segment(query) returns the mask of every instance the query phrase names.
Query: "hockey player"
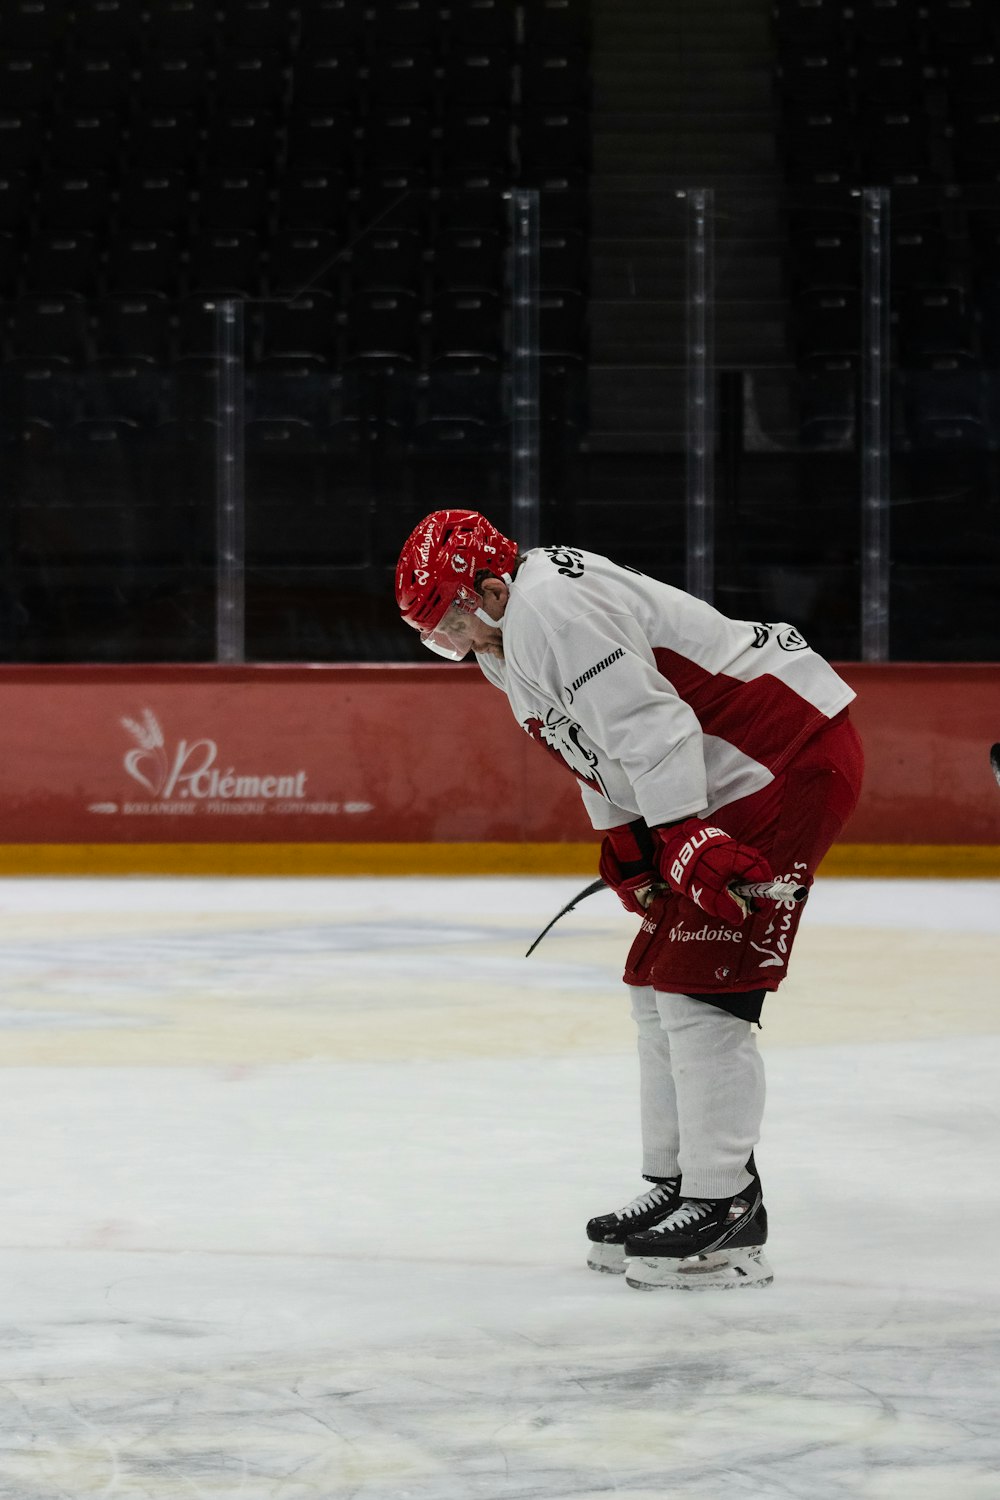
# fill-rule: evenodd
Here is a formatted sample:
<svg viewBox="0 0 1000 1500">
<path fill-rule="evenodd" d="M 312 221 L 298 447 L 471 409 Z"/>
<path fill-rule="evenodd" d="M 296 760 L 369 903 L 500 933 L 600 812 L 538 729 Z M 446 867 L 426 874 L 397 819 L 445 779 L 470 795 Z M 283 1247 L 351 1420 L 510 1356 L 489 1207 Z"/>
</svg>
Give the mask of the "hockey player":
<svg viewBox="0 0 1000 1500">
<path fill-rule="evenodd" d="M 785 975 L 802 907 L 792 902 L 746 901 L 732 887 L 777 878 L 805 886 L 857 803 L 863 752 L 847 711 L 855 693 L 789 624 L 733 621 L 699 599 L 574 546 L 540 547 L 524 554 L 480 513 L 445 509 L 426 517 L 406 540 L 396 571 L 396 596 L 403 617 L 432 651 L 458 661 L 472 651 L 487 678 L 505 692 L 520 726 L 577 776 L 585 807 L 602 840 L 599 873 L 641 922 L 624 974 L 638 1031 L 642 1172 L 650 1187 L 621 1209 L 589 1221 L 588 1264 L 597 1271 L 622 1272 L 633 1287 L 723 1288 L 768 1284 L 772 1275 L 762 1252 L 768 1225 L 754 1156 L 764 1108 L 764 1071 L 753 1032 L 767 995 Z"/>
</svg>

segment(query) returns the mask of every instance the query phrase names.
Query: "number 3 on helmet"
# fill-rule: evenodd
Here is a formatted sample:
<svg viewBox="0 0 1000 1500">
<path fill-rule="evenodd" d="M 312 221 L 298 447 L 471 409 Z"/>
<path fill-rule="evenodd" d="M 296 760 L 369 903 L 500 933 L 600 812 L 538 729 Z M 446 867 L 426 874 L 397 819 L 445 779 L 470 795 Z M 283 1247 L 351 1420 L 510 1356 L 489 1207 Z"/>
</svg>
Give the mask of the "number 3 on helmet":
<svg viewBox="0 0 1000 1500">
<path fill-rule="evenodd" d="M 422 642 L 438 654 L 459 660 L 463 654 L 432 638 L 448 609 L 457 607 L 470 614 L 478 614 L 483 602 L 475 587 L 476 576 L 485 569 L 510 583 L 517 557 L 517 544 L 499 531 L 480 513 L 468 510 L 448 509 L 435 511 L 421 521 L 404 543 L 397 566 L 395 585 L 397 602 L 405 622 L 420 632 Z"/>
</svg>

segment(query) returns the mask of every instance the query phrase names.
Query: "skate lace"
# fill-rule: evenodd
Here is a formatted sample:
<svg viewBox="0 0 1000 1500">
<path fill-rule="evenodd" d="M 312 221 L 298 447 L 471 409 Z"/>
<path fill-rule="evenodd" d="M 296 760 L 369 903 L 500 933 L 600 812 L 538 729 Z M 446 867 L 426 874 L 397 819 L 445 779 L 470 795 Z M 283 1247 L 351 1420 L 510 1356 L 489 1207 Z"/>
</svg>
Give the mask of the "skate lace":
<svg viewBox="0 0 1000 1500">
<path fill-rule="evenodd" d="M 627 1219 L 641 1214 L 652 1208 L 660 1206 L 669 1201 L 675 1189 L 675 1180 L 667 1183 L 654 1185 L 652 1189 L 638 1196 L 618 1212 L 618 1218 Z"/>
<path fill-rule="evenodd" d="M 656 1228 L 656 1232 L 670 1231 L 687 1228 L 710 1216 L 715 1206 L 707 1200 L 686 1199 Z"/>
</svg>

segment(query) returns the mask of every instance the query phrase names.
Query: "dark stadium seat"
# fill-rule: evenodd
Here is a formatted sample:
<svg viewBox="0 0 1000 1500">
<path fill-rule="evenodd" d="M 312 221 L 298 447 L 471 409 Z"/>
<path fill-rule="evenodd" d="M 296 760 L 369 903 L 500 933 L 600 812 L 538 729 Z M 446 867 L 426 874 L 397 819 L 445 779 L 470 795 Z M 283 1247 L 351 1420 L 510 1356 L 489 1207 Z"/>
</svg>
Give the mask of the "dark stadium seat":
<svg viewBox="0 0 1000 1500">
<path fill-rule="evenodd" d="M 365 122 L 363 133 L 363 151 L 366 171 L 376 171 L 395 168 L 405 170 L 426 168 L 430 165 L 432 149 L 432 117 L 428 110 L 415 107 L 393 109 L 370 115 Z"/>
<path fill-rule="evenodd" d="M 549 46 L 528 49 L 521 63 L 521 99 L 526 104 L 547 106 L 552 104 L 585 105 L 589 96 L 589 59 L 583 48 L 571 49 Z"/>
<path fill-rule="evenodd" d="M 509 105 L 512 97 L 512 53 L 505 47 L 479 45 L 453 48 L 445 57 L 442 64 L 441 98 L 445 108 L 466 105 Z"/>
<path fill-rule="evenodd" d="M 20 110 L 41 110 L 50 107 L 56 81 L 56 72 L 51 56 L 38 52 L 0 51 L 0 99 L 5 109 Z"/>
<path fill-rule="evenodd" d="M 173 111 L 202 111 L 208 98 L 209 82 L 208 61 L 202 51 L 172 48 L 155 50 L 140 57 L 137 68 L 136 99 L 144 110 L 169 113 Z"/>
<path fill-rule="evenodd" d="M 151 168 L 133 167 L 126 170 L 119 179 L 118 205 L 117 217 L 120 228 L 127 231 L 184 231 L 193 212 L 191 189 L 192 177 L 178 168 Z"/>
<path fill-rule="evenodd" d="M 326 427 L 333 418 L 336 399 L 335 386 L 336 378 L 324 357 L 297 355 L 266 356 L 256 362 L 249 380 L 247 394 L 247 412 L 253 418 L 292 418 L 308 422 L 315 427 Z"/>
<path fill-rule="evenodd" d="M 289 53 L 296 36 L 296 8 L 288 6 L 284 0 L 227 0 L 223 22 L 222 44 L 224 48 L 234 47 L 260 49 L 272 49 L 283 54 Z"/>
<path fill-rule="evenodd" d="M 74 17 L 62 0 L 9 0 L 0 13 L 0 47 L 56 53 L 62 50 L 71 32 Z"/>
<path fill-rule="evenodd" d="M 316 47 L 335 46 L 359 46 L 364 42 L 367 28 L 367 0 L 300 0 L 301 51 L 307 51 Z"/>
<path fill-rule="evenodd" d="M 79 374 L 78 385 L 82 417 L 128 421 L 140 427 L 158 423 L 164 417 L 164 373 L 162 365 L 155 360 L 132 357 L 100 357 L 91 361 Z"/>
<path fill-rule="evenodd" d="M 40 231 L 27 241 L 23 263 L 23 281 L 27 291 L 42 293 L 70 293 L 88 297 L 97 295 L 100 266 L 99 245 L 96 236 L 88 231 L 64 230 Z"/>
<path fill-rule="evenodd" d="M 280 231 L 272 238 L 270 246 L 269 283 L 271 293 L 296 294 L 305 291 L 336 291 L 344 276 L 346 264 L 342 251 L 343 241 L 334 231 L 320 229 L 289 229 Z"/>
<path fill-rule="evenodd" d="M 850 7 L 854 32 L 860 44 L 899 50 L 912 55 L 920 49 L 920 9 L 908 0 L 853 0 Z"/>
<path fill-rule="evenodd" d="M 102 236 L 110 220 L 112 200 L 112 179 L 109 172 L 80 168 L 72 171 L 56 171 L 45 174 L 38 181 L 36 204 L 39 226 L 48 230 L 87 230 Z"/>
<path fill-rule="evenodd" d="M 422 238 L 414 231 L 402 229 L 373 229 L 363 232 L 352 242 L 349 265 L 352 286 L 357 289 L 392 288 L 404 288 L 422 294 L 424 271 Z"/>
<path fill-rule="evenodd" d="M 126 52 L 106 49 L 83 50 L 70 55 L 65 61 L 60 93 L 63 104 L 75 109 L 93 108 L 120 111 L 127 105 L 132 88 L 132 60 Z"/>
<path fill-rule="evenodd" d="M 137 25 L 136 8 L 132 0 L 76 0 L 72 8 L 72 22 L 71 41 L 73 50 L 99 49 L 103 48 L 135 55 L 142 45 L 145 26 L 141 16 Z"/>
<path fill-rule="evenodd" d="M 856 292 L 846 289 L 816 289 L 800 293 L 793 299 L 793 325 L 797 356 L 801 360 L 817 356 L 856 354 L 860 348 L 861 326 L 860 299 Z"/>
<path fill-rule="evenodd" d="M 79 416 L 78 364 L 65 355 L 14 354 L 0 363 L 0 399 L 7 423 L 42 423 L 54 433 Z"/>
<path fill-rule="evenodd" d="M 874 106 L 865 110 L 859 120 L 860 165 L 865 183 L 884 184 L 927 181 L 930 162 L 928 120 L 921 110 L 902 106 Z"/>
<path fill-rule="evenodd" d="M 26 172 L 17 170 L 0 171 L 0 233 L 7 234 L 21 235 L 27 222 L 31 207 L 33 181 Z"/>
<path fill-rule="evenodd" d="M 511 46 L 514 41 L 516 13 L 506 0 L 450 0 L 444 20 L 444 29 L 449 51 L 456 47 Z"/>
<path fill-rule="evenodd" d="M 81 297 L 69 295 L 35 295 L 20 297 L 8 310 L 7 319 L 8 349 L 15 356 L 57 356 L 72 360 L 84 360 L 89 352 L 87 306 Z"/>
<path fill-rule="evenodd" d="M 433 51 L 428 47 L 402 46 L 383 46 L 376 51 L 369 66 L 368 81 L 371 110 L 393 110 L 410 106 L 429 107 L 432 103 L 435 87 L 435 65 Z"/>
<path fill-rule="evenodd" d="M 150 48 L 189 48 L 215 51 L 218 38 L 219 22 L 214 0 L 150 0 L 147 19 Z"/>
<path fill-rule="evenodd" d="M 350 180 L 345 172 L 319 167 L 286 169 L 277 188 L 277 223 L 283 229 L 319 229 L 341 231 L 346 230 L 350 208 Z"/>
<path fill-rule="evenodd" d="M 906 437 L 912 448 L 955 451 L 984 450 L 988 445 L 986 418 L 986 387 L 983 373 L 953 358 L 945 357 L 932 360 L 929 368 L 903 371 L 900 376 L 903 399 Z"/>
<path fill-rule="evenodd" d="M 581 292 L 562 288 L 542 289 L 539 299 L 539 341 L 543 354 L 582 355 L 586 348 L 586 300 Z"/>
<path fill-rule="evenodd" d="M 293 109 L 287 124 L 287 166 L 289 170 L 312 169 L 328 171 L 352 167 L 355 154 L 356 124 L 350 112 L 326 107 L 313 108 Z"/>
<path fill-rule="evenodd" d="M 252 169 L 269 169 L 273 164 L 278 119 L 275 111 L 252 108 L 221 108 L 214 111 L 206 126 L 204 148 L 206 163 L 219 168 Z"/>
<path fill-rule="evenodd" d="M 201 230 L 226 231 L 263 231 L 268 220 L 271 206 L 267 175 L 261 168 L 233 167 L 207 168 L 200 178 L 196 208 L 198 222 Z"/>
<path fill-rule="evenodd" d="M 127 129 L 126 147 L 130 164 L 138 169 L 150 171 L 162 168 L 190 169 L 196 165 L 201 144 L 198 118 L 194 108 L 157 107 L 148 111 L 138 105 L 133 111 Z"/>
<path fill-rule="evenodd" d="M 588 247 L 586 235 L 579 229 L 543 229 L 539 238 L 539 280 L 542 288 L 554 288 L 581 291 L 586 289 L 588 282 Z"/>
<path fill-rule="evenodd" d="M 435 39 L 439 22 L 437 0 L 379 0 L 370 13 L 374 49 L 378 51 L 387 46 L 409 46 L 432 45 Z"/>
<path fill-rule="evenodd" d="M 381 170 L 375 169 L 359 178 L 352 205 L 355 225 L 359 231 L 370 227 L 416 229 L 424 233 L 429 221 L 431 206 L 429 187 L 430 173 L 424 168 L 388 168 Z"/>
<path fill-rule="evenodd" d="M 315 356 L 326 362 L 333 362 L 337 351 L 338 327 L 337 320 L 338 298 L 331 292 L 311 288 L 287 300 L 278 297 L 262 302 L 257 310 L 260 350 L 262 356 Z"/>
<path fill-rule="evenodd" d="M 430 324 L 431 352 L 433 358 L 461 356 L 477 359 L 486 358 L 498 359 L 502 353 L 502 306 L 500 296 L 495 292 L 479 289 L 454 289 L 441 292 L 432 299 Z"/>
<path fill-rule="evenodd" d="M 421 353 L 421 344 L 418 299 L 413 292 L 400 289 L 359 291 L 352 294 L 348 310 L 346 356 L 353 363 L 375 364 L 385 362 L 418 363 Z"/>
<path fill-rule="evenodd" d="M 148 291 L 176 295 L 181 287 L 181 264 L 178 236 L 171 231 L 159 230 L 126 231 L 108 237 L 106 276 L 107 290 L 111 292 Z"/>
<path fill-rule="evenodd" d="M 428 417 L 449 419 L 460 418 L 495 425 L 502 421 L 502 378 L 498 361 L 478 357 L 446 356 L 432 363 L 427 389 Z"/>
<path fill-rule="evenodd" d="M 252 230 L 220 230 L 206 229 L 192 236 L 189 242 L 187 281 L 191 291 L 213 291 L 224 290 L 254 297 L 259 293 L 262 276 L 261 255 L 262 242 Z"/>
<path fill-rule="evenodd" d="M 521 111 L 519 125 L 519 149 L 522 171 L 530 176 L 588 167 L 590 158 L 590 131 L 588 114 L 583 109 L 571 106 L 560 107 L 526 107 Z"/>
<path fill-rule="evenodd" d="M 33 171 L 40 163 L 45 145 L 45 131 L 38 112 L 5 108 L 0 99 L 0 171 L 21 170 Z"/>
<path fill-rule="evenodd" d="M 171 346 L 171 308 L 165 295 L 153 292 L 134 292 L 107 295 L 97 301 L 93 309 L 93 335 L 95 352 L 98 356 L 125 357 L 143 357 L 162 362 L 168 358 Z"/>
<path fill-rule="evenodd" d="M 78 109 L 56 114 L 52 119 L 48 147 L 48 159 L 51 166 L 61 168 L 113 170 L 117 165 L 121 151 L 121 121 L 114 109 Z"/>
<path fill-rule="evenodd" d="M 512 156 L 511 113 L 501 106 L 467 105 L 449 110 L 445 113 L 441 157 L 443 182 L 450 182 L 476 171 L 504 173 L 510 171 Z"/>
<path fill-rule="evenodd" d="M 823 355 L 801 362 L 794 383 L 799 440 L 808 450 L 850 448 L 856 436 L 859 387 L 857 360 L 851 356 Z"/>
<path fill-rule="evenodd" d="M 363 88 L 362 65 L 360 55 L 350 48 L 316 47 L 297 53 L 291 68 L 291 98 L 295 107 L 322 108 L 352 111 L 358 107 Z"/>
<path fill-rule="evenodd" d="M 503 274 L 503 262 L 500 234 L 495 230 L 473 229 L 443 229 L 435 236 L 432 253 L 432 277 L 436 289 L 481 288 L 497 292 L 502 288 Z"/>
<path fill-rule="evenodd" d="M 269 111 L 282 109 L 289 83 L 289 74 L 283 54 L 275 49 L 260 47 L 244 47 L 225 51 L 219 59 L 215 71 L 214 95 L 216 108 L 250 111 Z"/>
<path fill-rule="evenodd" d="M 789 242 L 790 284 L 797 291 L 820 288 L 846 288 L 859 286 L 861 279 L 861 240 L 858 228 L 846 229 L 809 230 L 793 232 Z"/>
<path fill-rule="evenodd" d="M 440 228 L 484 228 L 502 232 L 506 230 L 509 217 L 509 207 L 504 195 L 509 181 L 503 173 L 479 170 L 463 173 L 443 184 L 435 200 L 435 215 Z"/>
<path fill-rule="evenodd" d="M 912 288 L 899 297 L 899 316 L 898 339 L 900 360 L 904 365 L 930 356 L 970 356 L 974 353 L 973 328 L 966 298 L 962 288 L 954 286 Z"/>
<path fill-rule="evenodd" d="M 524 7 L 524 32 L 527 43 L 570 47 L 587 45 L 589 37 L 589 0 L 526 0 Z"/>
</svg>

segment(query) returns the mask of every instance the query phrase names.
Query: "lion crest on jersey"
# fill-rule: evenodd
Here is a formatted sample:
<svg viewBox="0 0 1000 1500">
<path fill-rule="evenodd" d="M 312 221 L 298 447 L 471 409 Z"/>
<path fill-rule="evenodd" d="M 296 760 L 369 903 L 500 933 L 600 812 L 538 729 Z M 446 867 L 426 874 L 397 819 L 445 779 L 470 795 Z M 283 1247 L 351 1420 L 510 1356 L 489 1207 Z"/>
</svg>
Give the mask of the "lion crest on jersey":
<svg viewBox="0 0 1000 1500">
<path fill-rule="evenodd" d="M 548 710 L 544 719 L 532 716 L 522 721 L 522 728 L 551 754 L 557 757 L 580 780 L 605 797 L 607 792 L 597 770 L 598 757 L 595 751 L 586 747 L 580 740 L 583 733 L 581 726 L 555 710 Z"/>
</svg>

